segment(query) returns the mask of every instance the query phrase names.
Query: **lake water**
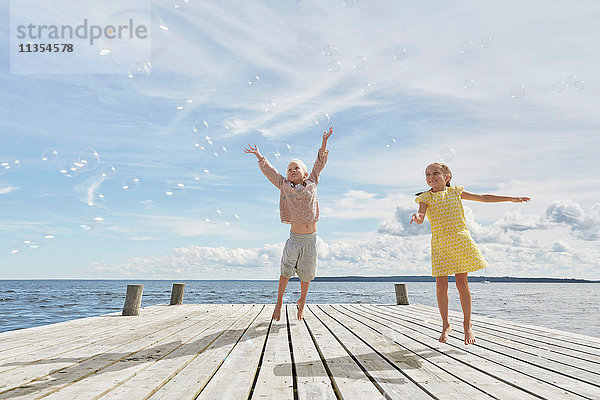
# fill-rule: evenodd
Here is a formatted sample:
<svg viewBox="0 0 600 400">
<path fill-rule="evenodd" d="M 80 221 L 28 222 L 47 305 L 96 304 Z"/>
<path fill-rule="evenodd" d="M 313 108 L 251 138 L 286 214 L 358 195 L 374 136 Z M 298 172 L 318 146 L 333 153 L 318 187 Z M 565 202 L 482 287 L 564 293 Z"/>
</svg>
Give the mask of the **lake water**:
<svg viewBox="0 0 600 400">
<path fill-rule="evenodd" d="M 0 332 L 31 327 L 91 316 L 120 311 L 123 307 L 127 284 L 144 284 L 142 307 L 169 302 L 173 281 L 77 280 L 0 280 Z M 488 283 L 471 282 L 470 286 L 473 300 L 473 314 L 553 328 L 591 336 L 600 337 L 600 283 Z M 276 299 L 277 281 L 177 281 L 186 283 L 184 303 L 274 303 Z M 307 303 L 359 303 L 396 304 L 393 282 L 312 282 Z M 434 282 L 407 282 L 410 303 L 436 306 Z M 300 296 L 300 283 L 292 281 L 289 285 L 284 299 L 285 303 L 293 303 Z M 456 287 L 450 282 L 450 309 L 461 311 Z"/>
</svg>

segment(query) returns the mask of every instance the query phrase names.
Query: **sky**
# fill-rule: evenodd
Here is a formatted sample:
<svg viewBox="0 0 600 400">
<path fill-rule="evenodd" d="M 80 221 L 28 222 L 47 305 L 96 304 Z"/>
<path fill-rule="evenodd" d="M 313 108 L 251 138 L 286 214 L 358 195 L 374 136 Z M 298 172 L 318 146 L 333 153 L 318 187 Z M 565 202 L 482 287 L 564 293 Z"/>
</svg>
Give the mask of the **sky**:
<svg viewBox="0 0 600 400">
<path fill-rule="evenodd" d="M 530 204 L 463 202 L 469 228 L 490 266 L 476 275 L 600 279 L 600 180 L 597 161 L 600 151 L 599 9 L 596 1 L 465 1 L 303 0 L 259 1 L 158 0 L 151 3 L 151 49 L 137 53 L 108 40 L 92 46 L 78 45 L 68 58 L 46 53 L 39 64 L 18 64 L 13 20 L 43 21 L 49 2 L 41 0 L 33 7 L 1 0 L 0 15 L 0 279 L 277 279 L 282 249 L 290 229 L 279 221 L 278 190 L 261 174 L 255 157 L 242 151 L 252 143 L 282 172 L 291 158 L 301 158 L 311 169 L 325 129 L 333 125 L 329 157 L 317 187 L 321 214 L 318 224 L 319 276 L 430 275 L 430 225 L 410 226 L 410 215 L 417 210 L 413 194 L 427 188 L 423 172 L 430 162 L 446 161 L 453 173 L 452 182 L 470 192 L 532 197 Z M 55 14 L 72 23 L 81 21 L 81 12 Z M 91 6 L 84 15 L 91 21 L 106 19 Z"/>
</svg>

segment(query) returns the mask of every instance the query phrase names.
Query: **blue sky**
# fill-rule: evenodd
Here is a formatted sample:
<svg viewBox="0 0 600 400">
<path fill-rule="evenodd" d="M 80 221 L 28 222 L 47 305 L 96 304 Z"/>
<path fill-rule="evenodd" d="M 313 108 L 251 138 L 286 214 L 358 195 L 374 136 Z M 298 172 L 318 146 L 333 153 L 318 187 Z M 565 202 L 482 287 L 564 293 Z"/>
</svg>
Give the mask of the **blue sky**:
<svg viewBox="0 0 600 400">
<path fill-rule="evenodd" d="M 444 148 L 452 148 L 453 183 L 463 185 L 469 192 L 531 196 L 531 204 L 464 202 L 471 232 L 490 263 L 487 275 L 600 278 L 600 182 L 596 160 L 600 151 L 599 118 L 598 44 L 600 7 L 593 1 L 516 2 L 462 1 L 457 2 L 321 1 L 152 1 L 152 57 L 149 64 L 119 63 L 110 74 L 75 73 L 70 71 L 97 59 L 75 59 L 60 73 L 10 73 L 10 3 L 1 2 L 0 114 L 2 142 L 0 149 L 0 278 L 278 279 L 280 253 L 290 228 L 278 221 L 278 191 L 259 171 L 255 157 L 243 153 L 243 146 L 254 143 L 281 170 L 296 156 L 312 166 L 326 123 L 335 127 L 329 145 L 330 155 L 319 185 L 321 216 L 318 226 L 320 248 L 319 275 L 426 275 L 430 273 L 428 226 L 409 226 L 410 214 L 416 210 L 413 194 L 426 188 L 423 171 L 430 162 L 439 161 Z M 89 162 L 70 178 L 59 172 L 82 158 Z M 49 150 L 56 150 L 57 158 L 42 159 Z"/>
</svg>

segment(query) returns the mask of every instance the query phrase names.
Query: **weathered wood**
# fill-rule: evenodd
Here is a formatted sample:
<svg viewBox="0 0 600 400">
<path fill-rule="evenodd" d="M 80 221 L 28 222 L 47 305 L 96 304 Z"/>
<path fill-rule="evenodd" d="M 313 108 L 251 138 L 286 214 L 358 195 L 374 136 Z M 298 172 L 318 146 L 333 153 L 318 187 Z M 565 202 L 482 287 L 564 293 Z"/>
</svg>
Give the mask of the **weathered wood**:
<svg viewBox="0 0 600 400">
<path fill-rule="evenodd" d="M 139 315 L 139 311 L 141 307 L 143 287 L 145 285 L 128 285 L 127 288 L 126 297 L 122 314 L 124 316 L 135 316 Z"/>
<path fill-rule="evenodd" d="M 265 398 L 332 399 L 336 398 L 401 399 L 437 398 L 441 399 L 490 398 L 513 399 L 594 399 L 600 391 L 600 365 L 594 352 L 600 345 L 600 339 L 576 334 L 572 348 L 569 333 L 474 316 L 477 338 L 476 345 L 464 346 L 459 313 L 450 313 L 455 328 L 446 344 L 438 343 L 439 319 L 435 308 L 416 305 L 307 305 L 304 321 L 297 321 L 295 304 L 284 306 L 280 322 L 271 321 L 273 305 L 182 305 L 175 308 L 165 304 L 140 309 L 139 316 L 123 317 L 118 313 L 14 332 L 0 333 L 0 399 L 65 398 L 90 399 L 232 399 Z"/>
<path fill-rule="evenodd" d="M 184 291 L 185 287 L 185 283 L 174 283 L 172 288 L 172 292 L 171 296 L 170 305 L 179 305 L 183 304 Z"/>
<path fill-rule="evenodd" d="M 396 283 L 395 285 L 394 283 L 396 298 L 396 304 L 399 305 L 409 305 L 409 301 L 408 296 L 407 287 L 405 283 Z"/>
</svg>

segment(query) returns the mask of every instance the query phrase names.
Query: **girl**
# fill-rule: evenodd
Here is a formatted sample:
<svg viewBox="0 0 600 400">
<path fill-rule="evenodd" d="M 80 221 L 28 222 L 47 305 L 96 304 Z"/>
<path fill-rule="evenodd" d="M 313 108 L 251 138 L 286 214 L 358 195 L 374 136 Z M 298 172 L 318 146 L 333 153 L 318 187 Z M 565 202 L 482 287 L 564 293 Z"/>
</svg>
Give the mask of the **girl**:
<svg viewBox="0 0 600 400">
<path fill-rule="evenodd" d="M 298 301 L 298 320 L 303 319 L 303 312 L 310 281 L 315 278 L 317 263 L 316 238 L 316 224 L 319 218 L 319 209 L 316 188 L 319 179 L 319 175 L 327 161 L 328 153 L 326 149 L 327 141 L 333 132 L 332 127 L 323 134 L 322 145 L 318 152 L 317 159 L 309 176 L 306 166 L 301 160 L 293 159 L 287 166 L 287 180 L 278 172 L 259 151 L 256 145 L 245 148 L 245 153 L 250 153 L 256 155 L 260 169 L 263 173 L 280 191 L 280 214 L 281 222 L 291 224 L 290 238 L 286 242 L 281 261 L 281 271 L 279 283 L 277 303 L 273 313 L 273 319 L 279 322 L 283 301 L 283 297 L 288 281 L 296 273 L 301 281 L 301 295 Z"/>
<path fill-rule="evenodd" d="M 462 186 L 451 186 L 450 181 L 453 175 L 447 165 L 440 163 L 433 163 L 428 166 L 425 172 L 427 185 L 431 187 L 429 191 L 418 193 L 415 200 L 419 205 L 418 212 L 412 215 L 410 223 L 422 224 L 426 215 L 430 221 L 432 234 L 431 247 L 432 275 L 436 277 L 436 289 L 438 306 L 443 325 L 439 342 L 445 343 L 451 331 L 448 313 L 448 275 L 454 274 L 457 288 L 459 292 L 464 318 L 463 322 L 465 337 L 464 341 L 465 345 L 476 343 L 471 324 L 471 297 L 467 277 L 468 272 L 472 272 L 486 267 L 487 263 L 471 237 L 466 225 L 461 199 L 485 202 L 530 202 L 530 197 L 513 197 L 484 194 L 475 194 L 464 191 Z"/>
</svg>

